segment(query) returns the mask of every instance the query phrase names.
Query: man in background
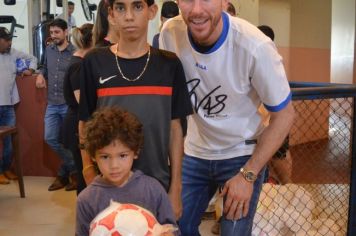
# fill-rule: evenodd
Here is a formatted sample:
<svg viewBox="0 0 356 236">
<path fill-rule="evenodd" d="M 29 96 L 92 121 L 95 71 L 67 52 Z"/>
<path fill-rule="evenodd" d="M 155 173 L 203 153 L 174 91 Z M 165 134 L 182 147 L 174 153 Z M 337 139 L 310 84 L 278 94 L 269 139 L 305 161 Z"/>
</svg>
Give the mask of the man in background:
<svg viewBox="0 0 356 236">
<path fill-rule="evenodd" d="M 179 15 L 179 10 L 178 6 L 175 2 L 171 1 L 167 1 L 163 3 L 161 11 L 161 25 L 160 30 L 162 26 L 169 18 L 172 18 L 178 15 Z M 153 37 L 152 46 L 155 48 L 159 48 L 159 37 L 160 33 L 158 33 Z"/>
<path fill-rule="evenodd" d="M 75 11 L 75 6 L 74 2 L 70 1 L 68 1 L 68 20 L 67 22 L 69 30 L 71 30 L 71 28 L 76 27 L 76 21 L 73 15 L 74 9 Z M 59 15 L 58 18 L 64 19 L 64 13 L 63 13 Z"/>
<path fill-rule="evenodd" d="M 12 36 L 8 30 L 4 27 L 0 27 L 0 103 L 0 126 L 15 126 L 16 121 L 14 107 L 20 100 L 16 84 L 16 76 L 18 71 L 21 76 L 26 76 L 31 75 L 37 67 L 37 59 L 29 54 L 24 53 L 12 48 Z M 2 156 L 0 156 L 0 184 L 9 184 L 11 179 L 12 180 L 18 179 L 16 175 L 10 171 L 12 150 L 11 137 L 10 136 L 3 138 L 3 143 Z M 17 61 L 23 61 L 28 62 L 29 66 L 24 68 L 20 71 L 17 70 Z"/>
<path fill-rule="evenodd" d="M 46 88 L 46 80 L 48 85 L 47 106 L 45 116 L 45 141 L 62 160 L 63 162 L 59 169 L 57 177 L 53 183 L 49 186 L 48 190 L 51 191 L 57 190 L 65 187 L 66 191 L 76 190 L 77 184 L 74 162 L 71 152 L 63 147 L 60 138 L 60 132 L 63 120 L 67 112 L 67 106 L 64 98 L 63 91 L 64 76 L 70 61 L 70 59 L 74 51 L 74 47 L 67 39 L 68 34 L 67 23 L 62 19 L 58 18 L 49 24 L 49 29 L 52 43 L 46 47 L 45 58 L 44 65 L 36 79 L 36 88 Z"/>
</svg>

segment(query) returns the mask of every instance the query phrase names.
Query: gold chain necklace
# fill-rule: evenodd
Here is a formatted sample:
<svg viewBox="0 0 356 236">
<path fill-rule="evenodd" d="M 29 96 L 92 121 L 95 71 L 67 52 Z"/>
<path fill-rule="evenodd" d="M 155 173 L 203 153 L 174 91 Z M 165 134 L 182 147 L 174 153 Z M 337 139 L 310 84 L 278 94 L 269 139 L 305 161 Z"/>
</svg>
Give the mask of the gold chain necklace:
<svg viewBox="0 0 356 236">
<path fill-rule="evenodd" d="M 146 63 L 142 71 L 136 78 L 132 79 L 129 78 L 124 75 L 120 67 L 118 60 L 118 44 L 117 46 L 116 52 L 115 56 L 117 67 L 119 71 L 121 76 L 122 76 L 122 78 L 130 82 L 133 82 L 139 80 L 146 70 L 148 65 L 148 63 L 150 59 L 150 48 L 149 46 L 148 54 L 147 58 Z"/>
</svg>

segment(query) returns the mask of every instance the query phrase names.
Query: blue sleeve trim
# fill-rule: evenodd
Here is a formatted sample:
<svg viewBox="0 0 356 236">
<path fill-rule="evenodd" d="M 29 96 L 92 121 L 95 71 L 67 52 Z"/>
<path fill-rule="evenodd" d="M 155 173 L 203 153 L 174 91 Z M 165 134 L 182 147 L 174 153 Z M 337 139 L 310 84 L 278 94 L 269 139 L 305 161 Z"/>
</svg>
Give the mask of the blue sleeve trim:
<svg viewBox="0 0 356 236">
<path fill-rule="evenodd" d="M 290 92 L 286 99 L 278 105 L 276 106 L 269 106 L 265 104 L 264 105 L 268 111 L 275 112 L 277 112 L 281 110 L 286 107 L 291 100 L 292 97 L 292 93 Z"/>
</svg>

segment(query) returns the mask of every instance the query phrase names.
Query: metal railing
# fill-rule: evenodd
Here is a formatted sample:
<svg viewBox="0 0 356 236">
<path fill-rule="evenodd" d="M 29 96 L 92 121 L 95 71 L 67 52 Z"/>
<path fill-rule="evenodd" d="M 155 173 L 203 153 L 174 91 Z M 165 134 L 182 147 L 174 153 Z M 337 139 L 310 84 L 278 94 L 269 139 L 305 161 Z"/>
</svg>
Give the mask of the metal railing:
<svg viewBox="0 0 356 236">
<path fill-rule="evenodd" d="M 274 182 L 264 184 L 254 221 L 253 235 L 356 235 L 356 149 L 355 128 L 356 120 L 354 111 L 356 107 L 355 99 L 356 95 L 356 86 L 352 85 L 320 83 L 291 83 L 293 104 L 296 112 L 296 119 L 290 132 L 289 139 L 289 151 L 286 159 L 276 159 L 269 164 L 271 175 L 276 177 Z"/>
</svg>

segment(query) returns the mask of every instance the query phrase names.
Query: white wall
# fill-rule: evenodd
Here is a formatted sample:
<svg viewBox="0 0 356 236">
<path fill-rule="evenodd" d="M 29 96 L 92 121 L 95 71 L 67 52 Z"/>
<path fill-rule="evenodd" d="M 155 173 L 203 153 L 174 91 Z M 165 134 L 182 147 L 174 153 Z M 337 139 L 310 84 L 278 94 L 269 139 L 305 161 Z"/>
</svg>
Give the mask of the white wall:
<svg viewBox="0 0 356 236">
<path fill-rule="evenodd" d="M 331 82 L 338 83 L 347 83 L 351 84 L 353 81 L 354 52 L 355 32 L 355 0 L 332 0 L 332 26 L 331 49 Z"/>
<path fill-rule="evenodd" d="M 257 26 L 259 22 L 259 0 L 233 0 L 232 2 L 234 5 L 238 13 L 238 16 L 244 19 Z"/>
<path fill-rule="evenodd" d="M 290 43 L 291 10 L 289 1 L 279 0 L 260 0 L 259 11 L 259 25 L 266 25 L 270 26 L 273 30 L 275 34 L 275 45 L 282 47 L 289 47 Z"/>
<path fill-rule="evenodd" d="M 15 28 L 14 36 L 18 36 L 13 38 L 13 47 L 24 52 L 28 52 L 29 54 L 32 41 L 29 37 L 32 37 L 32 30 L 31 26 L 29 29 L 28 20 L 28 15 L 27 0 L 18 0 L 16 1 L 16 5 L 12 6 L 10 6 L 4 5 L 4 1 L 0 0 L 0 15 L 10 15 L 14 16 L 17 21 L 17 25 L 18 24 L 24 25 L 24 29 L 19 28 Z M 1 24 L 1 26 L 4 26 L 10 29 L 10 24 Z"/>
</svg>

